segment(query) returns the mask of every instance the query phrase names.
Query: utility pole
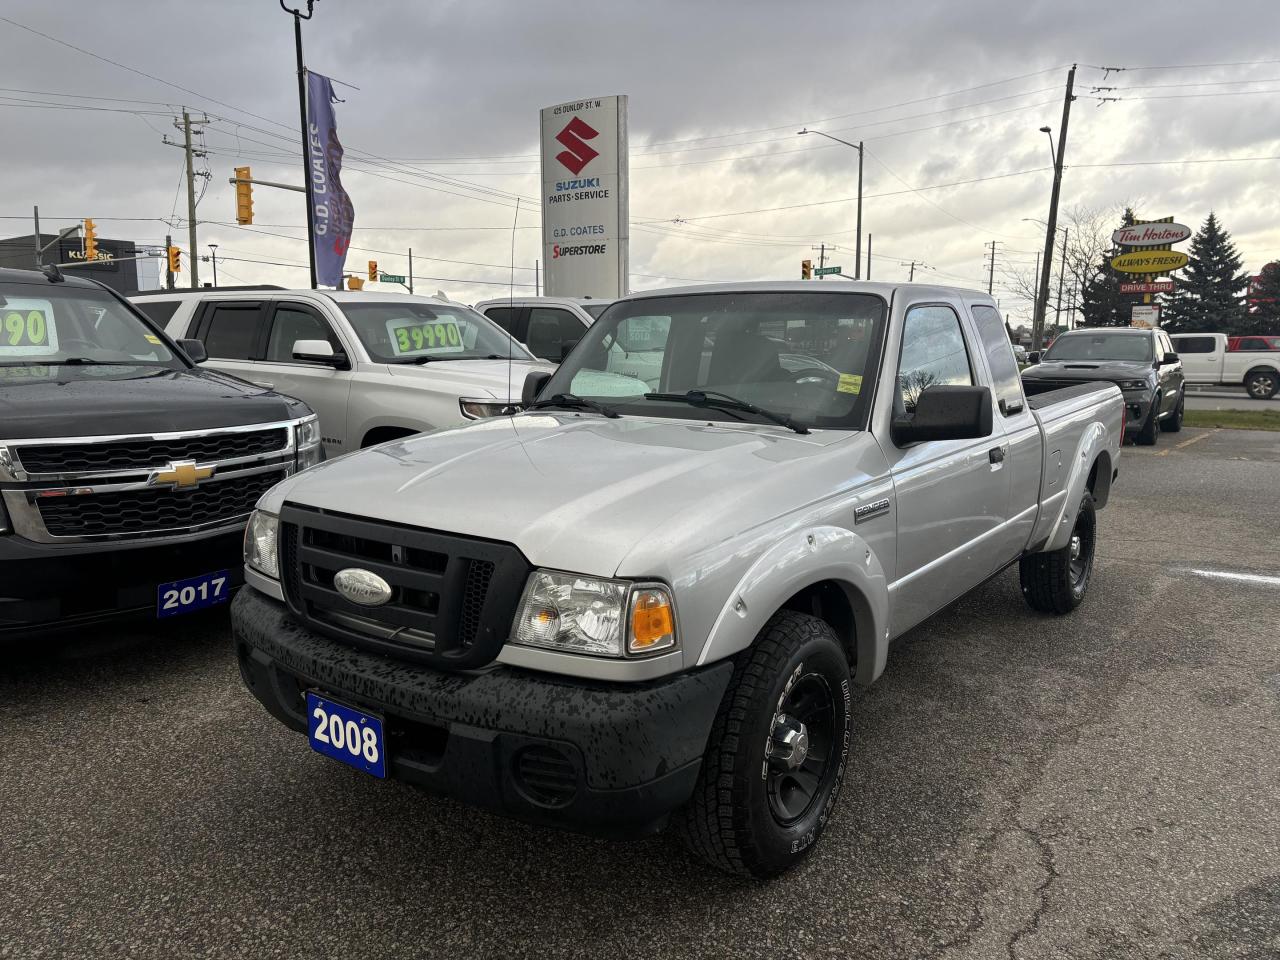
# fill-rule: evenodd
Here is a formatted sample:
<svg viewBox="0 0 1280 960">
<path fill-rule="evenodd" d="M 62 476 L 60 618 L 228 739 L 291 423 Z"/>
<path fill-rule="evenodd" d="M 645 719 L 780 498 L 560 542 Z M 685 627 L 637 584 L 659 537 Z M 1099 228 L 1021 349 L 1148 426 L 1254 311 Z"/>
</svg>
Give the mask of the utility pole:
<svg viewBox="0 0 1280 960">
<path fill-rule="evenodd" d="M 196 200 L 194 182 L 196 176 L 210 177 L 208 171 L 197 173 L 194 169 L 194 159 L 207 157 L 206 151 L 193 149 L 191 131 L 192 126 L 207 123 L 207 120 L 192 120 L 188 111 L 184 108 L 181 121 L 174 119 L 174 127 L 183 131 L 184 139 L 181 144 L 170 141 L 167 136 L 163 138 L 163 144 L 180 148 L 185 151 L 186 180 L 188 197 L 189 257 L 191 269 L 191 289 L 198 289 L 198 263 L 200 259 L 198 252 L 196 209 Z"/>
<path fill-rule="evenodd" d="M 856 226 L 857 247 L 855 253 L 855 280 L 861 279 L 859 267 L 860 263 L 862 223 L 863 181 L 863 170 L 864 148 L 863 141 L 860 140 L 857 147 L 859 160 L 858 167 L 858 184 Z M 868 279 L 870 279 L 870 274 L 868 269 Z"/>
<path fill-rule="evenodd" d="M 994 278 L 994 268 L 997 252 L 996 247 L 999 241 L 994 240 L 984 244 L 984 248 L 990 247 L 988 291 L 989 296 L 993 294 Z"/>
<path fill-rule="evenodd" d="M 535 260 L 535 296 L 540 296 L 540 261 Z"/>
<path fill-rule="evenodd" d="M 33 205 L 34 232 L 34 249 L 35 265 L 38 269 L 42 264 L 42 249 L 40 227 L 38 205 Z"/>
<path fill-rule="evenodd" d="M 913 260 L 910 262 L 909 277 L 908 283 L 913 282 L 914 278 L 914 270 L 917 263 Z"/>
<path fill-rule="evenodd" d="M 1036 300 L 1032 334 L 1033 338 L 1032 348 L 1037 352 L 1041 348 L 1052 264 L 1053 248 L 1057 230 L 1056 224 L 1068 129 L 1076 67 L 1074 63 L 1068 73 L 1059 135 L 1054 166 L 1054 174 L 1045 240 L 1042 271 Z"/>
<path fill-rule="evenodd" d="M 413 267 L 412 250 L 410 247 L 408 253 L 408 283 L 409 291 L 412 296 L 414 292 Z"/>
<path fill-rule="evenodd" d="M 174 282 L 174 275 L 172 270 L 168 269 L 168 251 L 172 246 L 172 236 L 167 234 L 165 240 L 166 258 L 165 256 L 166 270 L 166 281 L 167 289 L 171 290 L 175 289 Z"/>
<path fill-rule="evenodd" d="M 306 69 L 304 65 L 301 28 L 301 20 L 311 19 L 315 0 L 306 0 L 307 11 L 304 16 L 300 8 L 292 9 L 285 6 L 284 0 L 280 0 L 280 7 L 294 18 L 299 114 L 307 213 L 309 267 L 311 289 L 317 289 L 317 276 L 315 252 L 315 219 L 311 176 L 312 166 L 310 153 L 311 141 L 307 119 L 306 98 Z"/>
<path fill-rule="evenodd" d="M 867 251 L 866 274 L 866 279 L 871 281 L 872 265 L 872 235 L 868 232 L 867 239 Z"/>
<path fill-rule="evenodd" d="M 825 279 L 825 275 L 821 272 L 825 265 L 825 243 L 821 243 L 817 248 L 811 246 L 811 250 L 818 250 L 820 255 L 819 258 L 819 268 L 818 279 L 821 280 Z"/>
<path fill-rule="evenodd" d="M 1065 274 L 1067 267 L 1067 248 L 1069 228 L 1063 227 L 1062 253 L 1059 265 L 1059 281 L 1055 314 L 1055 326 L 1059 326 L 1061 321 L 1063 289 Z"/>
</svg>

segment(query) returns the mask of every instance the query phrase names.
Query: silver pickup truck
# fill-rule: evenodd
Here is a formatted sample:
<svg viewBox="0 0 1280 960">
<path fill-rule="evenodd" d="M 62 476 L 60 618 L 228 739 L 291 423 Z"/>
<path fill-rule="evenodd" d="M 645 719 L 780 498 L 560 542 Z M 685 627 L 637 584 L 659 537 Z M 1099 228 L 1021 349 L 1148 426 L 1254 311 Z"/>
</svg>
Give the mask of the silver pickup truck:
<svg viewBox="0 0 1280 960">
<path fill-rule="evenodd" d="M 1068 614 L 1087 593 L 1095 554 L 1095 517 L 1116 478 L 1125 413 L 1121 393 L 1113 384 L 1084 384 L 1026 399 L 1002 319 L 988 295 L 920 284 L 787 282 L 708 286 L 631 295 L 608 308 L 554 374 L 531 373 L 525 385 L 526 412 L 394 441 L 313 468 L 276 486 L 260 500 L 246 539 L 246 580 L 232 610 L 234 641 L 244 682 L 276 718 L 307 736 L 313 749 L 374 775 L 396 777 L 515 817 L 605 835 L 639 835 L 676 822 L 694 851 L 722 869 L 759 877 L 780 873 L 809 853 L 836 809 L 851 742 L 851 691 L 882 674 L 891 641 L 1006 567 L 1018 565 L 1024 597 L 1038 612 Z M 613 344 L 634 326 L 663 332 L 658 385 L 611 369 Z"/>
</svg>

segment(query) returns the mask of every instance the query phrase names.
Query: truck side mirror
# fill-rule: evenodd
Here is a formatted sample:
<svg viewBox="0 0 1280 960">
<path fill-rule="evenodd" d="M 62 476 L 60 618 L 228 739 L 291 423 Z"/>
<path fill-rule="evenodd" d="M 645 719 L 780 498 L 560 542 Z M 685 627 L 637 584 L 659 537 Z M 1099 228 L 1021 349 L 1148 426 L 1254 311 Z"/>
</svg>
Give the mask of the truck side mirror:
<svg viewBox="0 0 1280 960">
<path fill-rule="evenodd" d="M 292 357 L 296 360 L 317 363 L 333 367 L 337 369 L 350 369 L 350 364 L 345 353 L 336 352 L 331 344 L 325 340 L 296 340 L 292 348 Z"/>
<path fill-rule="evenodd" d="M 527 374 L 522 389 L 521 406 L 527 407 L 536 400 L 539 394 L 551 377 L 550 373 L 539 371 L 534 371 Z"/>
<path fill-rule="evenodd" d="M 1033 351 L 1027 353 L 1027 364 L 1039 364 L 1041 355 L 1039 351 Z"/>
<path fill-rule="evenodd" d="M 1165 353 L 1163 357 L 1162 364 L 1163 365 L 1173 364 L 1179 362 L 1179 356 L 1175 353 Z"/>
<path fill-rule="evenodd" d="M 208 358 L 207 352 L 202 341 L 195 339 L 180 339 L 176 342 L 193 364 L 199 364 L 205 362 Z"/>
<path fill-rule="evenodd" d="M 895 445 L 900 447 L 915 442 L 931 440 L 968 439 L 990 436 L 993 428 L 993 408 L 991 392 L 987 387 L 963 385 L 935 385 L 927 386 L 919 395 L 913 413 L 894 417 L 891 425 L 891 436 Z"/>
</svg>

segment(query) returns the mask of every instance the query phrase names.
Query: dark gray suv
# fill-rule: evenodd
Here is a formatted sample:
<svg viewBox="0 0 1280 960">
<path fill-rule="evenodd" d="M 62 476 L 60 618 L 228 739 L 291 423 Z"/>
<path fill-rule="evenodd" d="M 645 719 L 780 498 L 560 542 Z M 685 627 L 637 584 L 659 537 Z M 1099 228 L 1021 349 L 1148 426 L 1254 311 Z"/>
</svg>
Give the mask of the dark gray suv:
<svg viewBox="0 0 1280 960">
<path fill-rule="evenodd" d="M 1030 354 L 1034 365 L 1022 373 L 1026 394 L 1031 395 L 1088 381 L 1107 381 L 1117 384 L 1123 392 L 1126 406 L 1126 436 L 1132 436 L 1138 444 L 1155 445 L 1159 431 L 1176 432 L 1181 431 L 1185 402 L 1185 380 L 1181 362 L 1164 330 L 1137 328 L 1093 328 L 1070 331 L 1057 337 L 1043 354 Z"/>
</svg>

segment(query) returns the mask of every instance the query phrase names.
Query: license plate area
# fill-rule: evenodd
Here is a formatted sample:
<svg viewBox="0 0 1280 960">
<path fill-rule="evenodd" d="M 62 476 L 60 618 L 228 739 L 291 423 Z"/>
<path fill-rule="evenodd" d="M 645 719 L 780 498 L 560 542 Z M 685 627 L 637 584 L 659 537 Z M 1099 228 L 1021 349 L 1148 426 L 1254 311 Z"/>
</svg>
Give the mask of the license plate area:
<svg viewBox="0 0 1280 960">
<path fill-rule="evenodd" d="M 386 757 L 384 727 L 382 718 L 335 701 L 309 690 L 306 695 L 308 723 L 308 739 L 313 750 L 378 778 L 386 778 Z"/>
<path fill-rule="evenodd" d="M 231 582 L 229 571 L 221 570 L 178 581 L 162 584 L 157 587 L 156 618 L 163 618 L 191 612 L 227 602 L 231 593 Z"/>
</svg>

